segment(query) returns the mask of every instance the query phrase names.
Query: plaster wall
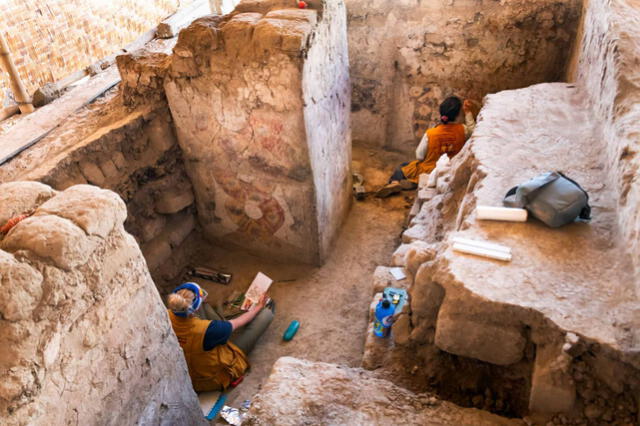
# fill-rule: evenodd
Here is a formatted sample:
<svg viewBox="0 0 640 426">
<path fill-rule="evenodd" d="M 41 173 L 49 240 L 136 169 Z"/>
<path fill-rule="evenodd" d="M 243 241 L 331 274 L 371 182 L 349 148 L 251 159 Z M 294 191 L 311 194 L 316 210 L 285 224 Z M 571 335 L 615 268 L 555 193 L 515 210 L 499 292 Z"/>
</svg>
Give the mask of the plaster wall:
<svg viewBox="0 0 640 426">
<path fill-rule="evenodd" d="M 488 1 L 466 0 L 457 1 L 373 0 L 347 0 L 350 63 L 353 88 L 352 101 L 353 139 L 411 153 L 427 128 L 437 123 L 439 103 L 447 96 L 454 95 L 480 100 L 488 93 L 527 86 L 541 82 L 562 80 L 581 12 L 581 2 L 577 0 L 562 2 L 544 0 Z"/>
<path fill-rule="evenodd" d="M 136 241 L 123 228 L 126 210 L 122 200 L 112 192 L 88 185 L 75 185 L 60 193 L 37 182 L 12 182 L 0 185 L 0 216 L 3 220 L 33 208 L 35 213 L 12 228 L 0 242 L 0 275 L 3 291 L 0 297 L 0 337 L 4 345 L 0 355 L 0 423 L 7 425 L 126 424 L 205 424 L 190 382 L 183 356 Z"/>
<path fill-rule="evenodd" d="M 620 232 L 631 253 L 640 253 L 640 213 L 637 208 L 640 201 L 640 186 L 638 180 L 640 173 L 640 158 L 638 154 L 640 147 L 640 58 L 640 3 L 636 1 L 617 1 L 589 0 L 587 4 L 583 25 L 584 32 L 577 55 L 576 82 L 588 98 L 595 113 L 595 118 L 602 123 L 605 142 L 601 168 L 605 167 L 617 198 Z M 636 254 L 633 258 L 636 275 L 640 274 L 640 259 Z"/>
<path fill-rule="evenodd" d="M 325 258 L 349 208 L 351 200 L 351 138 L 350 119 L 351 89 L 349 73 L 347 27 L 344 1 L 325 2 L 323 18 L 315 29 L 314 39 L 304 64 L 303 75 L 304 119 L 314 184 L 316 211 L 318 225 L 320 257 Z"/>
<path fill-rule="evenodd" d="M 312 263 L 320 262 L 346 211 L 349 188 L 349 155 L 350 146 L 348 116 L 345 112 L 348 104 L 346 61 L 346 44 L 338 38 L 345 30 L 344 6 L 339 2 L 324 9 L 325 2 L 311 2 L 308 9 L 283 8 L 288 2 L 266 2 L 244 1 L 231 14 L 222 18 L 210 17 L 200 19 L 181 32 L 165 84 L 165 90 L 174 119 L 187 170 L 195 190 L 199 222 L 209 238 L 249 249 L 259 254 Z"/>
</svg>

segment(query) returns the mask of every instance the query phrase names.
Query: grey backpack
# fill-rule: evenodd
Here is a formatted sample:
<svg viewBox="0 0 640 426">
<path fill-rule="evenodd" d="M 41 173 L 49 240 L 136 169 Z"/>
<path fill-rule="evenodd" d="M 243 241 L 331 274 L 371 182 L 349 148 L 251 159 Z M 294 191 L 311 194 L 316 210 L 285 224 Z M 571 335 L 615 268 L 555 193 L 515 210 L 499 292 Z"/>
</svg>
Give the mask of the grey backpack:
<svg viewBox="0 0 640 426">
<path fill-rule="evenodd" d="M 547 172 L 509 190 L 503 200 L 504 205 L 510 207 L 525 208 L 532 215 L 550 227 L 558 227 L 573 222 L 578 218 L 589 221 L 591 210 L 588 204 L 589 198 L 585 190 L 577 183 L 560 172 Z"/>
</svg>

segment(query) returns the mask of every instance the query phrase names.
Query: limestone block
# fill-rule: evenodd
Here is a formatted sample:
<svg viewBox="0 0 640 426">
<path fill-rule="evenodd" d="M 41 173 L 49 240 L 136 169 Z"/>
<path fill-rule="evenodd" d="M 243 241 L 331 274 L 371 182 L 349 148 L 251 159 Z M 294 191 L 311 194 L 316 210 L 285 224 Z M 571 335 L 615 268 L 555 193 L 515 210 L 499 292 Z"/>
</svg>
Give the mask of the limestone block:
<svg viewBox="0 0 640 426">
<path fill-rule="evenodd" d="M 437 251 L 434 245 L 429 244 L 422 241 L 415 241 L 410 244 L 405 256 L 405 267 L 412 276 L 416 275 L 421 265 L 434 259 L 437 255 Z"/>
<path fill-rule="evenodd" d="M 100 162 L 99 166 L 105 177 L 109 180 L 113 180 L 119 177 L 119 175 L 117 167 L 116 167 L 114 162 L 110 159 L 105 159 L 104 161 Z"/>
<path fill-rule="evenodd" d="M 116 167 L 121 171 L 125 170 L 127 166 L 127 162 L 123 154 L 119 151 L 116 151 L 111 154 L 112 156 L 112 160 Z"/>
<path fill-rule="evenodd" d="M 418 191 L 418 199 L 420 203 L 431 200 L 432 198 L 438 194 L 438 190 L 434 188 L 425 188 Z"/>
<path fill-rule="evenodd" d="M 25 263 L 20 263 L 10 254 L 0 250 L 0 282 L 2 290 L 0 293 L 0 317 L 10 321 L 17 321 L 29 318 L 33 310 L 39 302 L 42 295 L 42 284 L 43 278 L 41 273 Z"/>
<path fill-rule="evenodd" d="M 526 341 L 521 330 L 516 326 L 505 323 L 492 322 L 492 317 L 490 313 L 478 314 L 469 307 L 467 313 L 463 312 L 464 308 L 460 306 L 452 307 L 451 305 L 456 304 L 461 305 L 456 301 L 449 301 L 445 300 L 439 311 L 436 325 L 435 344 L 441 349 L 451 353 L 476 359 L 498 365 L 508 365 L 519 361 L 522 357 Z"/>
<path fill-rule="evenodd" d="M 78 164 L 82 173 L 89 183 L 100 186 L 104 185 L 106 180 L 104 175 L 98 166 L 98 165 L 93 162 L 89 161 L 82 161 Z"/>
<path fill-rule="evenodd" d="M 379 338 L 373 334 L 373 322 L 370 322 L 366 334 L 361 365 L 364 368 L 368 370 L 374 370 L 383 366 L 384 364 L 385 357 L 388 353 L 393 343 L 392 338 Z"/>
<path fill-rule="evenodd" d="M 33 253 L 43 259 L 50 259 L 54 265 L 65 270 L 69 270 L 80 265 L 84 264 L 96 247 L 96 242 L 88 237 L 85 232 L 71 221 L 54 215 L 38 215 L 26 219 L 16 225 L 0 244 L 0 248 L 13 253 L 24 250 Z"/>
<path fill-rule="evenodd" d="M 262 17 L 262 13 L 248 12 L 246 13 L 239 13 L 231 18 L 222 29 L 222 33 L 224 41 L 225 50 L 232 56 L 249 56 L 253 53 L 252 46 L 252 37 L 255 26 Z"/>
<path fill-rule="evenodd" d="M 182 243 L 193 230 L 195 227 L 195 219 L 194 215 L 188 212 L 185 212 L 177 215 L 169 221 L 167 226 L 169 243 L 174 249 L 181 245 Z"/>
<path fill-rule="evenodd" d="M 450 188 L 450 186 L 448 180 L 441 178 L 439 178 L 437 182 L 436 188 L 436 192 L 439 194 L 443 194 L 448 192 Z"/>
<path fill-rule="evenodd" d="M 401 244 L 394 252 L 392 256 L 392 265 L 397 266 L 402 266 L 402 268 L 405 264 L 405 258 L 406 254 L 410 247 L 410 244 Z"/>
<path fill-rule="evenodd" d="M 159 153 L 165 152 L 177 144 L 172 127 L 160 115 L 150 122 L 146 129 L 146 131 L 149 137 L 150 144 L 150 148 Z"/>
<path fill-rule="evenodd" d="M 147 263 L 149 270 L 152 271 L 156 269 L 170 257 L 172 253 L 170 243 L 161 236 L 155 239 L 146 244 L 142 247 L 142 252 Z"/>
<path fill-rule="evenodd" d="M 316 11 L 309 9 L 299 10 L 291 9 L 273 11 L 269 13 L 255 25 L 254 38 L 262 50 L 263 49 L 268 50 L 274 48 L 281 49 L 285 51 L 297 52 L 302 48 L 313 28 L 316 23 Z"/>
<path fill-rule="evenodd" d="M 423 173 L 419 175 L 419 181 L 418 185 L 419 191 L 428 188 L 429 178 L 429 174 L 427 173 Z"/>
<path fill-rule="evenodd" d="M 162 98 L 164 96 L 162 92 L 163 80 L 171 63 L 169 55 L 165 52 L 154 52 L 143 48 L 127 54 L 117 56 L 116 59 L 118 69 L 122 78 L 122 96 L 124 105 L 134 106 L 141 103 L 152 102 Z"/>
<path fill-rule="evenodd" d="M 437 173 L 435 173 L 432 171 L 433 172 L 428 175 L 429 177 L 427 181 L 427 188 L 436 188 L 437 182 L 437 177 L 438 179 Z"/>
<path fill-rule="evenodd" d="M 413 219 L 417 216 L 419 212 L 421 207 L 421 203 L 418 198 L 416 198 L 408 215 L 405 221 L 405 226 L 407 226 L 411 224 Z"/>
<path fill-rule="evenodd" d="M 161 215 L 157 215 L 150 218 L 140 218 L 138 222 L 139 222 L 140 235 L 143 242 L 147 242 L 153 239 L 159 235 L 163 231 L 165 226 L 167 222 L 166 216 Z"/>
<path fill-rule="evenodd" d="M 55 195 L 57 192 L 48 186 L 38 182 L 22 182 L 18 181 L 5 183 L 0 185 L 0 226 L 4 225 L 6 221 L 13 217 L 24 213 L 37 207 Z"/>
<path fill-rule="evenodd" d="M 415 241 L 426 241 L 428 238 L 428 231 L 426 227 L 419 223 L 417 223 L 412 226 L 404 231 L 402 234 L 402 242 L 406 244 L 411 243 Z"/>
<path fill-rule="evenodd" d="M 532 378 L 529 403 L 529 409 L 534 413 L 553 413 L 570 412 L 574 405 L 576 395 L 575 384 L 569 370 L 571 358 L 561 350 L 561 344 L 546 344 L 537 348 Z"/>
<path fill-rule="evenodd" d="M 93 235 L 104 238 L 117 226 L 123 224 L 127 214 L 126 206 L 120 197 L 113 192 L 88 185 L 77 185 L 67 189 L 62 193 L 43 204 L 36 212 L 36 216 L 45 215 L 56 215 L 68 219 L 80 227 L 89 235 Z"/>
<path fill-rule="evenodd" d="M 439 310 L 445 295 L 444 287 L 433 281 L 433 265 L 424 263 L 418 270 L 415 276 L 414 283 L 409 292 L 412 317 L 412 323 L 414 326 L 411 336 L 411 340 L 420 343 L 425 343 L 429 337 L 429 329 L 435 328 Z"/>
<path fill-rule="evenodd" d="M 395 320 L 392 327 L 392 336 L 396 345 L 405 345 L 409 343 L 412 329 L 411 326 L 411 319 L 409 313 L 409 308 L 410 304 L 408 303 L 403 306 L 402 311 L 394 314 Z"/>
<path fill-rule="evenodd" d="M 190 187 L 175 187 L 177 188 L 172 188 L 163 192 L 156 198 L 155 207 L 156 212 L 163 214 L 172 214 L 180 211 L 193 204 L 194 200 L 194 194 Z"/>
</svg>

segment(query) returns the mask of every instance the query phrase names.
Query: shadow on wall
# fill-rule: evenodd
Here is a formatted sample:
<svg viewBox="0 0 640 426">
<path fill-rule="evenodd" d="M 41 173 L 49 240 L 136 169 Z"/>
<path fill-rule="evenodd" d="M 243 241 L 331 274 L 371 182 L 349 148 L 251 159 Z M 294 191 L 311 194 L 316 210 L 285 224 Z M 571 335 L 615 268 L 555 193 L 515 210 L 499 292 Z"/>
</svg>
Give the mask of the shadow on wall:
<svg viewBox="0 0 640 426">
<path fill-rule="evenodd" d="M 580 0 L 561 2 L 546 0 L 521 0 L 505 2 L 419 2 L 404 0 L 389 2 L 371 2 L 367 0 L 350 0 L 348 6 L 349 54 L 353 88 L 352 101 L 353 139 L 371 142 L 383 147 L 412 152 L 425 130 L 437 122 L 439 102 L 453 94 L 478 100 L 488 93 L 523 87 L 542 82 L 563 80 L 570 50 L 575 38 L 582 7 Z"/>
</svg>

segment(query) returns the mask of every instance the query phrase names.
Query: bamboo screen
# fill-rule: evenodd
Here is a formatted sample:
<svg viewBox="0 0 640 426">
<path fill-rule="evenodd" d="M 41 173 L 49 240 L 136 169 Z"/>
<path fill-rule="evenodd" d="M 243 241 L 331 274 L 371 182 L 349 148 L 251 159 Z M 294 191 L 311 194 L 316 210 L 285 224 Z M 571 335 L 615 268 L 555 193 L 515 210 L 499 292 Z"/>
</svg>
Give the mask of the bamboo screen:
<svg viewBox="0 0 640 426">
<path fill-rule="evenodd" d="M 32 95 L 35 90 L 48 82 L 56 81 L 97 61 L 115 52 L 155 26 L 166 17 L 193 0 L 0 0 L 0 30 L 4 33 L 10 48 L 11 54 L 28 93 Z M 9 90 L 8 77 L 5 71 L 0 69 L 0 104 L 4 100 Z"/>
</svg>

